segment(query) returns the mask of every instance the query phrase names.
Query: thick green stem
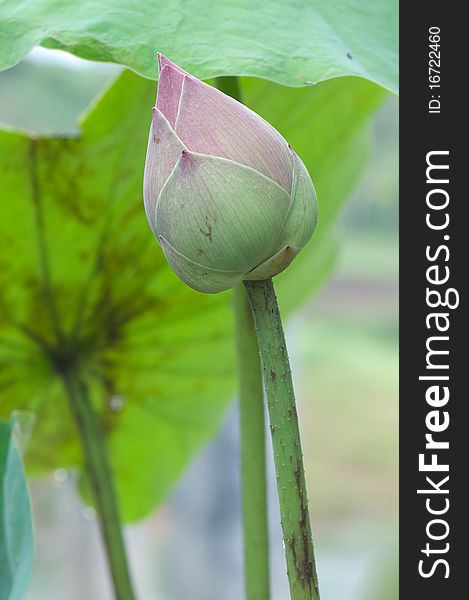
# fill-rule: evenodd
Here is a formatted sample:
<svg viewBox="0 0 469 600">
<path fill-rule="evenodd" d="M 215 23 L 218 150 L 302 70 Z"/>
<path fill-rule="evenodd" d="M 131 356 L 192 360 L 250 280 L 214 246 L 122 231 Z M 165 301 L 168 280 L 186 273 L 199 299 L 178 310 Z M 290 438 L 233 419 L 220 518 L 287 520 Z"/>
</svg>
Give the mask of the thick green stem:
<svg viewBox="0 0 469 600">
<path fill-rule="evenodd" d="M 248 299 L 243 285 L 234 289 L 234 308 L 238 363 L 238 387 L 240 402 L 241 462 L 241 478 L 244 545 L 245 585 L 246 600 L 268 600 L 270 596 L 268 520 L 266 481 L 265 429 L 264 404 L 261 369 L 256 334 Z M 219 77 L 216 81 L 217 87 L 226 94 L 241 102 L 240 80 L 236 77 Z"/>
<path fill-rule="evenodd" d="M 62 377 L 72 413 L 77 427 L 84 453 L 86 466 L 99 518 L 100 526 L 106 549 L 116 600 L 133 600 L 134 598 L 122 533 L 118 504 L 113 481 L 113 477 L 102 430 L 96 414 L 92 406 L 86 386 L 76 377 L 68 372 L 63 372 Z"/>
<path fill-rule="evenodd" d="M 234 306 L 238 362 L 238 372 L 240 407 L 242 503 L 244 534 L 245 585 L 246 600 L 267 600 L 270 596 L 269 571 L 269 550 L 267 510 L 265 439 L 265 423 L 262 378 L 257 340 L 252 316 L 246 292 L 242 285 L 234 289 Z"/>
<path fill-rule="evenodd" d="M 261 359 L 264 386 L 268 405 L 281 517 L 291 599 L 296 600 L 319 600 L 319 593 L 313 546 L 297 414 L 290 368 L 282 324 L 271 279 L 263 281 L 246 281 L 245 284 L 254 318 Z"/>
</svg>

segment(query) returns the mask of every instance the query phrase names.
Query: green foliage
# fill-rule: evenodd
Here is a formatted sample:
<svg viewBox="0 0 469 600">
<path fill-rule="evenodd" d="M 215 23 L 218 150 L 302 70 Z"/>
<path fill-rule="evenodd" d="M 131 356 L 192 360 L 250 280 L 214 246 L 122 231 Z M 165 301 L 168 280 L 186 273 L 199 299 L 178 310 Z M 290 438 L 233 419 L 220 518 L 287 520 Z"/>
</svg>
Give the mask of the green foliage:
<svg viewBox="0 0 469 600">
<path fill-rule="evenodd" d="M 162 499 L 196 450 L 214 434 L 234 389 L 234 350 L 230 294 L 204 295 L 193 291 L 179 281 L 168 266 L 145 221 L 141 192 L 146 144 L 155 84 L 125 71 L 83 120 L 80 136 L 37 138 L 15 132 L 0 132 L 0 173 L 4 193 L 0 209 L 0 234 L 8 251 L 0 259 L 0 352 L 2 400 L 0 412 L 4 415 L 19 407 L 37 413 L 37 422 L 26 459 L 33 472 L 64 466 L 82 467 L 82 456 L 57 370 L 59 363 L 74 367 L 86 381 L 106 432 L 106 437 L 125 519 L 141 518 Z M 261 80 L 242 81 L 246 103 L 273 123 L 286 137 L 307 164 L 317 187 L 321 217 L 316 235 L 293 265 L 275 280 L 282 307 L 291 310 L 323 280 L 332 266 L 336 241 L 330 230 L 339 207 L 357 180 L 364 162 L 363 125 L 383 97 L 383 91 L 362 79 L 342 78 L 314 87 L 292 90 Z"/>
<path fill-rule="evenodd" d="M 120 69 L 117 65 L 101 65 L 97 68 L 90 68 L 88 63 L 79 62 L 71 67 L 66 60 L 60 61 L 26 59 L 10 70 L 0 72 L 0 120 L 24 131 L 50 135 L 61 133 L 78 134 L 77 115 L 87 110 L 90 99 L 98 93 L 106 82 L 110 83 Z M 34 110 L 30 103 L 34 97 Z"/>
<path fill-rule="evenodd" d="M 24 596 L 30 580 L 33 560 L 33 537 L 29 495 L 22 464 L 17 436 L 19 425 L 16 418 L 12 418 L 10 422 L 0 421 L 0 600 L 21 600 Z"/>
<path fill-rule="evenodd" d="M 59 48 L 89 59 L 121 63 L 150 78 L 156 78 L 155 51 L 159 50 L 199 78 L 227 75 L 257 76 L 292 86 L 303 86 L 340 76 L 353 75 L 368 79 L 392 91 L 397 91 L 397 0 L 336 0 L 332 3 L 321 0 L 191 0 L 135 0 L 129 5 L 128 0 L 82 0 L 78 2 L 63 0 L 4 0 L 0 10 L 0 69 L 15 65 L 30 49 L 39 44 L 52 48 Z"/>
</svg>

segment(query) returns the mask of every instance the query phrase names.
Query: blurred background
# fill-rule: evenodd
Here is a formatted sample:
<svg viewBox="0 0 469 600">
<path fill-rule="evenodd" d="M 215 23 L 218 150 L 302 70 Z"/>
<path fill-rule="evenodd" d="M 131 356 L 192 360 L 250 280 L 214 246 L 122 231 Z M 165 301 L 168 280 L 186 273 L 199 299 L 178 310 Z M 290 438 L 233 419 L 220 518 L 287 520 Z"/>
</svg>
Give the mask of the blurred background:
<svg viewBox="0 0 469 600">
<path fill-rule="evenodd" d="M 289 321 L 286 332 L 296 386 L 321 589 L 323 600 L 397 600 L 397 441 L 398 429 L 397 398 L 398 356 L 397 276 L 398 272 L 397 157 L 398 114 L 396 98 L 388 98 L 370 124 L 374 147 L 362 182 L 348 202 L 341 221 L 343 243 L 337 268 L 326 286 Z M 127 527 L 126 536 L 139 600 L 241 600 L 243 596 L 242 536 L 240 506 L 237 408 L 234 402 L 217 437 L 194 460 L 164 504 L 142 522 Z M 46 478 L 31 482 L 37 551 L 33 580 L 27 600 L 111 600 L 111 587 L 93 508 L 84 506 L 76 492 L 73 472 L 60 469 Z M 60 52 L 37 49 L 16 67 L 0 74 L 0 122 L 6 126 L 39 133 L 78 133 L 77 117 L 118 72 L 116 67 L 85 62 Z M 288 592 L 273 472 L 269 472 L 272 578 L 272 600 L 286 600 Z"/>
</svg>

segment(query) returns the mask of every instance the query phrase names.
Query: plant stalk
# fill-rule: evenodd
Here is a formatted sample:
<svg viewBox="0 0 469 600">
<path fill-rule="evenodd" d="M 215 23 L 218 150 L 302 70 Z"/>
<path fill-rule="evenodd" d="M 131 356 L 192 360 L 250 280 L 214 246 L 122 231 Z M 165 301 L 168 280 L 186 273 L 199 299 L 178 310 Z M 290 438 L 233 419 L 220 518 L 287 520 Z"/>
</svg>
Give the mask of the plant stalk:
<svg viewBox="0 0 469 600">
<path fill-rule="evenodd" d="M 238 286 L 234 291 L 234 307 L 238 364 L 238 374 L 240 407 L 241 455 L 241 479 L 244 540 L 245 588 L 246 600 L 268 600 L 270 596 L 269 567 L 269 549 L 267 509 L 265 438 L 265 426 L 264 403 L 259 352 L 252 314 L 246 292 L 243 286 Z"/>
<path fill-rule="evenodd" d="M 264 400 L 259 352 L 253 318 L 244 286 L 241 285 L 234 289 L 234 309 L 238 365 L 238 389 L 240 404 L 241 481 L 244 547 L 245 595 L 247 600 L 268 600 L 270 595 L 268 518 L 267 502 Z M 226 94 L 241 102 L 241 93 L 238 77 L 218 77 L 216 81 L 217 87 Z"/>
<path fill-rule="evenodd" d="M 267 397 L 281 517 L 291 600 L 319 600 L 319 592 L 312 537 L 298 421 L 291 373 L 283 329 L 272 280 L 244 282 L 249 299 L 256 329 L 263 375 L 264 389 Z"/>
<path fill-rule="evenodd" d="M 122 533 L 122 527 L 111 467 L 108 456 L 104 436 L 97 416 L 94 410 L 86 387 L 80 379 L 68 372 L 63 372 L 61 375 L 81 441 L 85 459 L 85 463 L 98 513 L 101 532 L 104 542 L 116 600 L 134 600 L 134 596 Z"/>
</svg>

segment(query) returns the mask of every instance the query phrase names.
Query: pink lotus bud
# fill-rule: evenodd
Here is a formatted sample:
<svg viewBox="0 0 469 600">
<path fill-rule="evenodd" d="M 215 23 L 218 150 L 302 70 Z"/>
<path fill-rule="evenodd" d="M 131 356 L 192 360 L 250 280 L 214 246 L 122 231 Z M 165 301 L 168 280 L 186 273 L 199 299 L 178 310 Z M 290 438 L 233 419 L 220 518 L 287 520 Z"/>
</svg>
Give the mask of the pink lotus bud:
<svg viewBox="0 0 469 600">
<path fill-rule="evenodd" d="M 237 101 L 188 74 L 160 54 L 158 60 L 159 73 L 157 103 L 154 109 L 148 144 L 144 183 L 145 210 L 151 227 L 173 269 L 180 278 L 196 290 L 211 293 L 231 288 L 244 280 L 270 278 L 284 270 L 310 238 L 317 224 L 317 201 L 313 185 L 305 166 L 280 134 L 258 115 Z"/>
</svg>

